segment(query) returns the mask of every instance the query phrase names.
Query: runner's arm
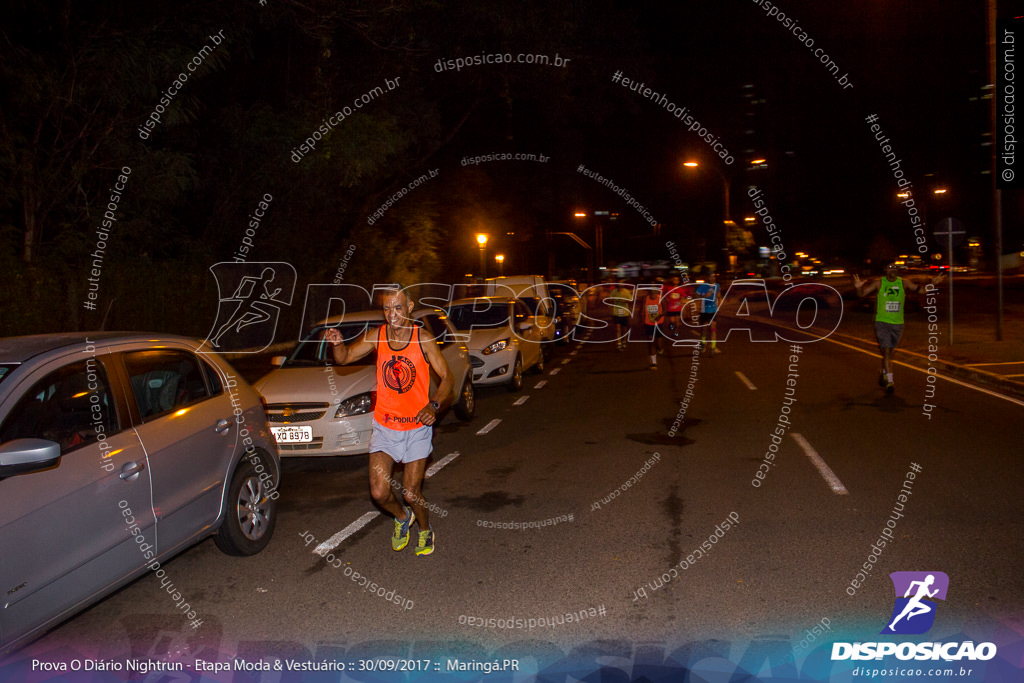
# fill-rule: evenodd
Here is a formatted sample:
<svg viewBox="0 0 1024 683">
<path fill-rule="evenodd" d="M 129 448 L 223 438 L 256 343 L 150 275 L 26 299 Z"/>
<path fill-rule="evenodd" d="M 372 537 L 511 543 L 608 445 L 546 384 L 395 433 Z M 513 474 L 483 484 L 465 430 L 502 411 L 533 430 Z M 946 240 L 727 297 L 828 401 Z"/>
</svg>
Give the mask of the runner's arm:
<svg viewBox="0 0 1024 683">
<path fill-rule="evenodd" d="M 854 275 L 854 286 L 859 297 L 863 297 L 872 293 L 879 288 L 880 280 L 871 280 L 866 284 L 856 275 Z"/>
<path fill-rule="evenodd" d="M 366 340 L 365 336 L 359 340 L 348 345 L 344 344 L 340 333 L 334 328 L 329 328 L 325 333 L 324 339 L 330 344 L 333 359 L 336 364 L 343 365 L 357 360 L 365 356 L 374 350 L 375 344 Z"/>
<path fill-rule="evenodd" d="M 906 283 L 908 291 L 915 292 L 915 293 L 921 289 L 921 285 L 914 281 L 906 278 L 904 281 Z M 931 285 L 936 286 L 946 276 L 942 273 L 940 273 L 930 280 Z"/>
</svg>

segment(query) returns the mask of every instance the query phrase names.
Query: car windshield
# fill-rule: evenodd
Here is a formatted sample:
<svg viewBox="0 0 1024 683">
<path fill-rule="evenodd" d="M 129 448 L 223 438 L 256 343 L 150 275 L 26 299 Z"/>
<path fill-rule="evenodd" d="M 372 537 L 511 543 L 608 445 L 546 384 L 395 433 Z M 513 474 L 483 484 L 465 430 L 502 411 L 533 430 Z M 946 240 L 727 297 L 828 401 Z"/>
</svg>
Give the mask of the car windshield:
<svg viewBox="0 0 1024 683">
<path fill-rule="evenodd" d="M 318 326 L 311 331 L 306 340 L 300 342 L 293 350 L 282 367 L 319 367 L 333 364 L 329 346 L 324 340 L 324 336 L 327 326 Z M 382 325 L 384 321 L 369 321 L 371 322 L 346 323 L 336 326 L 346 343 L 351 343 L 360 339 L 366 330 L 374 331 Z M 374 365 L 374 354 L 370 353 L 348 365 Z"/>
<path fill-rule="evenodd" d="M 537 297 L 519 297 L 519 300 L 525 303 L 529 309 L 535 316 L 538 312 L 538 307 L 541 300 Z"/>
<path fill-rule="evenodd" d="M 0 383 L 17 367 L 16 363 L 15 365 L 0 365 Z"/>
<path fill-rule="evenodd" d="M 476 328 L 493 328 L 508 325 L 510 318 L 508 304 L 491 305 L 485 308 L 487 301 L 482 301 L 477 304 L 469 303 L 452 307 L 449 313 L 449 321 L 460 331 L 466 331 Z"/>
</svg>

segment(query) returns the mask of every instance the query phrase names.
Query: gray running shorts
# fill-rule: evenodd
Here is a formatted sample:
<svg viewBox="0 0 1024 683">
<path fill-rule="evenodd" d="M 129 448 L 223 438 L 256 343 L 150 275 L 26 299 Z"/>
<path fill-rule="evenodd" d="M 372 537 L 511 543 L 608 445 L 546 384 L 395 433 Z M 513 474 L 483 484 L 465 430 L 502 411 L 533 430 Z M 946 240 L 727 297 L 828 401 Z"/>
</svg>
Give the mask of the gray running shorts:
<svg viewBox="0 0 1024 683">
<path fill-rule="evenodd" d="M 875 330 L 877 339 L 881 348 L 895 349 L 902 335 L 904 324 L 894 324 L 877 321 L 875 323 Z"/>
<path fill-rule="evenodd" d="M 370 452 L 383 452 L 390 456 L 396 463 L 405 463 L 427 458 L 432 451 L 432 426 L 426 425 L 410 430 L 395 430 L 382 426 L 374 419 L 372 423 L 372 431 L 369 446 Z"/>
</svg>

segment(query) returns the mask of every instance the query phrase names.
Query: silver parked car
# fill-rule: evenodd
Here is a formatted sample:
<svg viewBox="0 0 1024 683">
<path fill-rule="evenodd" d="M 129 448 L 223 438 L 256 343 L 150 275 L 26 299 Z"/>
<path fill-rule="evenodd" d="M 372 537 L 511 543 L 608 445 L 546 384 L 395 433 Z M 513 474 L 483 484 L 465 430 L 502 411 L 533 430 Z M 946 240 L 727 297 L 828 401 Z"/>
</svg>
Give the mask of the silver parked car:
<svg viewBox="0 0 1024 683">
<path fill-rule="evenodd" d="M 323 337 L 327 327 L 337 327 L 346 343 L 353 342 L 369 330 L 371 334 L 384 323 L 383 314 L 378 310 L 345 314 L 322 321 L 287 356 L 275 357 L 272 362 L 279 367 L 255 383 L 254 388 L 263 396 L 268 417 L 282 456 L 335 456 L 368 453 L 376 395 L 375 353 L 370 354 L 350 364 L 339 366 L 333 363 L 331 353 Z M 452 409 L 461 421 L 470 421 L 475 413 L 475 397 L 467 349 L 440 309 L 422 308 L 413 312 L 411 317 L 421 326 L 421 334 L 437 343 L 453 377 Z"/>
<path fill-rule="evenodd" d="M 0 652 L 16 648 L 146 572 L 160 567 L 159 563 L 211 534 L 223 552 L 250 556 L 266 547 L 275 528 L 280 464 L 258 395 L 218 355 L 194 353 L 202 342 L 182 337 L 133 333 L 97 332 L 27 336 L 0 340 L 0 595 L 5 596 L 0 616 Z"/>
</svg>

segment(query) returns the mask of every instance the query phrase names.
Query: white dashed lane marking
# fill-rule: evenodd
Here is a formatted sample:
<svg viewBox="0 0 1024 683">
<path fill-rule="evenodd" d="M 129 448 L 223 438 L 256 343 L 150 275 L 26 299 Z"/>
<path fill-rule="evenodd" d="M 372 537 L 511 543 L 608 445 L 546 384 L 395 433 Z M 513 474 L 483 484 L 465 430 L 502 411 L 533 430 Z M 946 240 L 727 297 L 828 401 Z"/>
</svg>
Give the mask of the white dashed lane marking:
<svg viewBox="0 0 1024 683">
<path fill-rule="evenodd" d="M 839 479 L 816 451 L 802 435 L 798 433 L 791 433 L 791 435 L 801 447 L 807 456 L 812 462 L 833 492 L 839 495 L 848 495 L 848 491 Z"/>
<path fill-rule="evenodd" d="M 434 475 L 449 463 L 460 455 L 460 451 L 456 451 L 449 454 L 429 467 L 425 473 L 425 477 L 428 478 Z"/>
<path fill-rule="evenodd" d="M 492 420 L 475 434 L 482 435 L 486 434 L 492 430 L 501 423 L 501 419 L 496 418 Z"/>
<path fill-rule="evenodd" d="M 376 511 L 372 511 L 364 514 L 355 521 L 331 537 L 320 544 L 314 549 L 313 553 L 322 556 L 326 555 L 340 544 L 345 539 L 361 529 L 381 514 Z"/>
<path fill-rule="evenodd" d="M 758 389 L 743 373 L 739 371 L 735 371 L 735 373 L 742 382 L 752 391 Z"/>
</svg>

